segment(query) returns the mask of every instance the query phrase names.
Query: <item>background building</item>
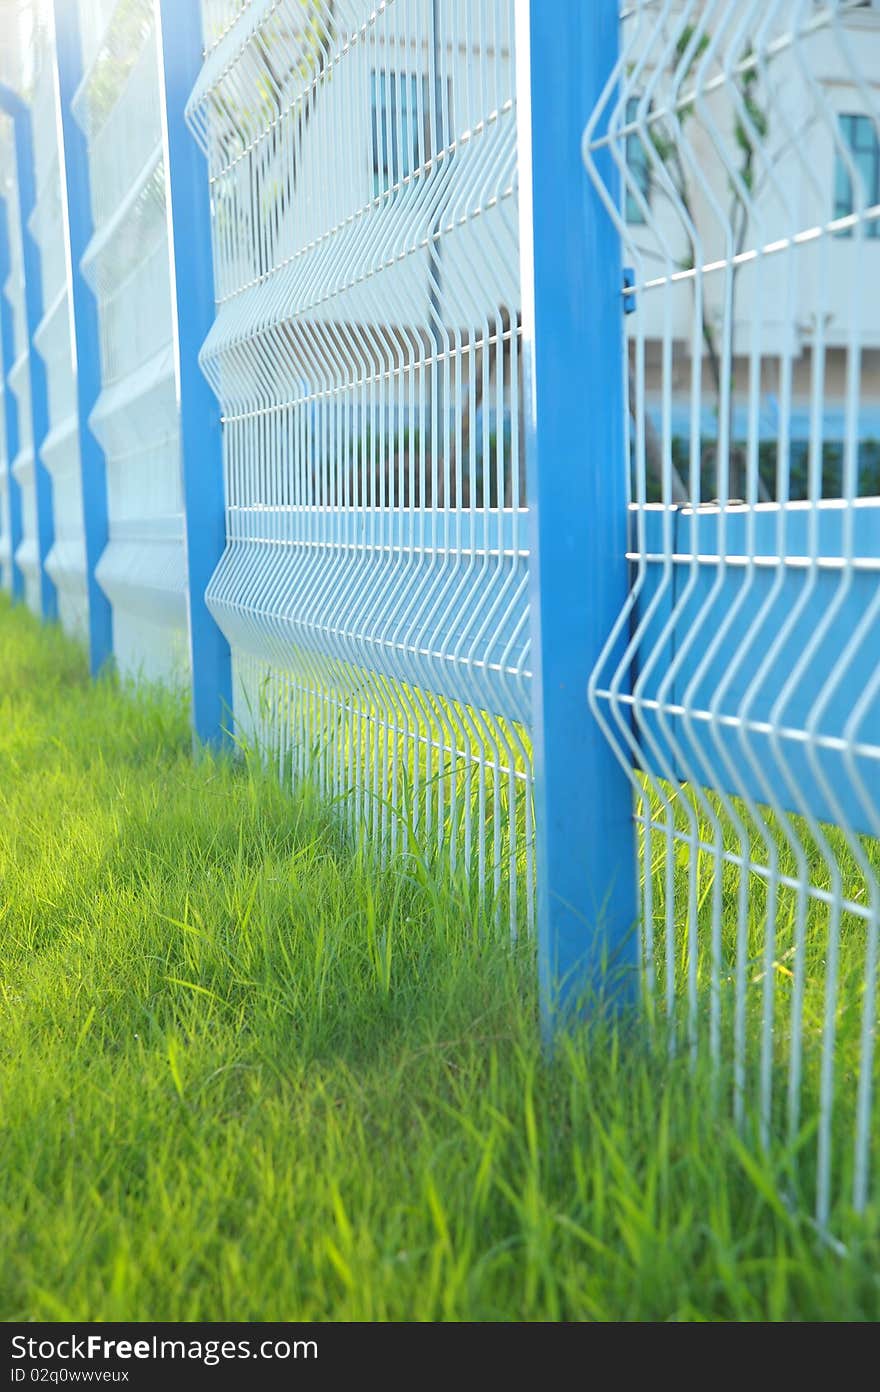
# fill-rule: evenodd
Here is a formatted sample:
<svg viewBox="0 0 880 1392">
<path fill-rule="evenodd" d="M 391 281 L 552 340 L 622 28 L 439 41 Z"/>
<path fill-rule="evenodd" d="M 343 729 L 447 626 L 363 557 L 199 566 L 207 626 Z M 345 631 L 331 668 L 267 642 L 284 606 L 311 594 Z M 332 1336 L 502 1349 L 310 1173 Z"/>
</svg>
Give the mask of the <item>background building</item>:
<svg viewBox="0 0 880 1392">
<path fill-rule="evenodd" d="M 731 494 L 743 488 L 743 463 L 750 445 L 759 455 L 763 498 L 779 495 L 778 467 L 790 461 L 790 497 L 806 496 L 811 419 L 827 497 L 840 493 L 847 410 L 853 410 L 859 444 L 859 492 L 880 491 L 880 4 L 839 5 L 766 6 L 757 26 L 752 6 L 727 7 L 720 26 L 696 26 L 706 7 L 690 5 L 692 21 L 682 29 L 682 3 L 671 4 L 666 43 L 657 25 L 657 6 L 638 6 L 623 30 L 628 95 L 614 122 L 626 128 L 623 208 L 629 256 L 636 262 L 638 280 L 653 287 L 637 297 L 637 311 L 627 319 L 633 360 L 642 355 L 650 428 L 660 436 L 664 408 L 670 412 L 673 460 L 688 496 L 689 445 L 696 420 L 702 437 L 703 500 L 712 496 L 721 414 L 730 410 Z M 721 344 L 732 341 L 731 402 L 721 401 Z M 760 58 L 744 62 L 742 24 Z M 818 233 L 840 218 L 836 236 Z M 758 419 L 750 418 L 751 397 L 759 401 Z M 687 274 L 695 264 L 706 269 L 698 279 Z M 855 230 L 845 222 L 865 218 Z"/>
</svg>

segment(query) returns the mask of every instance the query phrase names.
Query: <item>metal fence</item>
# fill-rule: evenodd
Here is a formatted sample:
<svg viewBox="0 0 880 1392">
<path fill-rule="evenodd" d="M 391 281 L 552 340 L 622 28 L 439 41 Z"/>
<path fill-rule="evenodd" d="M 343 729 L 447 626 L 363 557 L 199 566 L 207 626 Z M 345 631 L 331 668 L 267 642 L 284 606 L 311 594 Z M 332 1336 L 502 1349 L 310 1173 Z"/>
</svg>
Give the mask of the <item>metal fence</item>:
<svg viewBox="0 0 880 1392">
<path fill-rule="evenodd" d="M 827 1223 L 835 1183 L 864 1208 L 877 1120 L 872 1092 L 876 1024 L 880 719 L 880 505 L 878 479 L 880 324 L 878 141 L 880 37 L 876 13 L 856 4 L 633 4 L 625 18 L 619 59 L 583 136 L 586 165 L 619 230 L 632 271 L 625 377 L 630 458 L 632 587 L 615 628 L 623 646 L 604 654 L 591 679 L 592 708 L 633 780 L 643 866 L 643 948 L 648 987 L 691 1050 L 729 1061 L 732 1104 L 740 1120 L 754 1108 L 763 1144 L 782 1131 L 805 1169 L 815 1168 L 818 1220 Z M 600 151 L 608 150 L 623 184 L 623 202 L 596 165 Z M 852 1131 L 852 1152 L 833 1151 L 845 1128 Z M 818 1117 L 817 1141 L 804 1134 Z"/>
<path fill-rule="evenodd" d="M 52 480 L 52 547 L 45 558 L 45 571 L 55 587 L 59 621 L 70 634 L 84 639 L 87 626 L 87 595 L 76 386 L 73 365 L 67 241 L 59 142 L 57 133 L 58 105 L 55 69 L 47 32 L 42 29 L 35 38 L 41 49 L 37 59 L 38 72 L 32 103 L 35 203 L 27 224 L 39 250 L 43 314 L 31 342 L 45 366 L 49 430 L 40 448 L 41 459 Z"/>
<path fill-rule="evenodd" d="M 6 323 L 3 343 L 6 392 L 7 494 L 14 494 L 18 509 L 17 526 L 13 529 L 9 517 L 6 550 L 12 556 L 27 603 L 38 615 L 41 611 L 39 577 L 40 572 L 37 538 L 37 519 L 30 372 L 29 339 L 24 291 L 22 229 L 17 180 L 14 176 L 16 165 L 16 150 L 13 122 L 2 121 L 0 132 L 0 164 L 7 173 L 4 201 L 6 229 L 3 263 L 4 279 L 2 290 Z M 9 516 L 8 503 L 3 516 Z M 7 574 L 11 584 L 11 567 Z"/>
<path fill-rule="evenodd" d="M 8 258 L 8 230 L 5 198 L 0 209 L 0 378 L 4 407 L 0 412 L 0 589 L 11 591 L 13 574 L 11 500 L 9 473 L 10 465 L 10 448 L 7 418 L 9 411 L 6 405 L 7 379 L 7 370 L 4 364 L 4 353 L 11 353 L 12 336 L 11 311 L 6 299 L 4 286 L 7 274 Z M 4 176 L 2 182 L 5 187 L 6 180 Z"/>
<path fill-rule="evenodd" d="M 88 422 L 105 456 L 109 543 L 98 565 L 98 579 L 113 608 L 113 650 L 122 672 L 161 679 L 188 679 L 186 582 L 178 404 L 174 363 L 174 326 L 166 202 L 159 53 L 153 0 L 85 0 L 80 4 L 83 72 L 72 103 L 73 115 L 86 136 L 90 176 L 92 235 L 81 262 L 82 273 L 97 299 L 100 337 L 101 391 Z"/>
<path fill-rule="evenodd" d="M 208 605 L 233 648 L 235 723 L 275 747 L 278 758 L 334 796 L 353 790 L 344 806 L 352 829 L 362 825 L 393 851 L 414 836 L 448 854 L 451 869 L 473 870 L 477 895 L 489 895 L 513 927 L 530 919 L 534 875 L 530 812 L 528 580 L 520 377 L 520 316 L 513 5 L 507 0 L 472 5 L 419 0 L 376 6 L 369 0 L 283 5 L 256 1 L 228 25 L 228 5 L 204 4 L 207 57 L 187 110 L 210 170 L 217 316 L 200 358 L 223 410 L 228 548 L 208 590 Z"/>
<path fill-rule="evenodd" d="M 463 911 L 536 936 L 546 1022 L 584 994 L 641 983 L 643 1014 L 664 1046 L 708 1062 L 743 1133 L 779 1153 L 782 1196 L 811 1203 L 824 1230 L 838 1205 L 866 1208 L 875 1171 L 880 691 L 880 6 L 834 0 L 603 0 L 540 5 L 522 0 L 60 0 L 38 7 L 40 53 L 30 107 L 37 196 L 17 97 L 3 89 L 2 352 L 8 464 L 0 470 L 0 563 L 4 580 L 48 616 L 55 586 L 61 621 L 88 636 L 95 671 L 113 652 L 122 671 L 191 682 L 197 735 L 219 739 L 224 725 L 257 742 L 287 780 L 311 779 L 381 855 L 425 853 L 460 892 Z M 50 516 L 34 480 L 44 465 L 55 484 Z"/>
</svg>

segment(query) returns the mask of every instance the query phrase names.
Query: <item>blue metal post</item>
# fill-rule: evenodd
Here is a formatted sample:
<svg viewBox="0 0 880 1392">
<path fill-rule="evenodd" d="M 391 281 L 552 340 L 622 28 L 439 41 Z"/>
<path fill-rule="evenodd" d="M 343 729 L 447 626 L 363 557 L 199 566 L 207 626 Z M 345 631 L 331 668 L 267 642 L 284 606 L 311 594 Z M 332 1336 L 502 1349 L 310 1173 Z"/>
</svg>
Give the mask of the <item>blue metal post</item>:
<svg viewBox="0 0 880 1392">
<path fill-rule="evenodd" d="M 95 297 L 81 270 L 81 261 L 93 234 L 89 162 L 86 138 L 74 118 L 70 105 L 83 75 L 78 6 L 66 0 L 55 0 L 55 24 L 62 139 L 62 169 L 65 182 L 71 265 L 71 293 L 77 391 L 78 420 L 89 622 L 89 652 L 92 675 L 97 676 L 113 655 L 112 607 L 96 579 L 96 567 L 108 543 L 108 510 L 106 462 L 101 448 L 88 423 L 101 391 L 101 368 L 98 311 Z"/>
<path fill-rule="evenodd" d="M 205 591 L 225 549 L 226 533 L 221 423 L 218 403 L 201 371 L 197 357 L 215 316 L 208 165 L 185 124 L 185 106 L 201 67 L 203 52 L 200 7 L 196 0 L 156 0 L 160 39 L 160 62 L 164 86 L 166 184 L 177 317 L 176 350 L 180 407 L 194 732 L 200 743 L 226 744 L 231 716 L 231 661 L 228 643 L 210 614 L 205 601 Z"/>
<path fill-rule="evenodd" d="M 15 150 L 24 280 L 25 311 L 28 341 L 36 503 L 36 535 L 40 573 L 40 608 L 44 621 L 57 618 L 57 598 L 55 586 L 44 567 L 54 542 L 54 516 L 52 479 L 41 458 L 41 449 L 48 433 L 49 415 L 45 364 L 34 346 L 34 337 L 44 314 L 40 255 L 39 249 L 28 225 L 36 200 L 31 114 L 28 107 L 16 92 L 4 84 L 0 84 L 0 109 L 12 119 Z"/>
<path fill-rule="evenodd" d="M 14 556 L 22 540 L 22 507 L 19 483 L 12 471 L 12 465 L 19 451 L 20 439 L 17 400 L 7 378 L 16 357 L 13 312 L 3 290 L 11 268 L 7 203 L 5 198 L 0 197 L 0 342 L 2 346 L 3 376 L 2 391 L 6 428 L 7 472 L 7 490 L 11 559 L 11 587 L 13 600 L 21 600 L 24 596 L 24 578 Z"/>
<path fill-rule="evenodd" d="M 581 158 L 582 134 L 617 58 L 618 0 L 530 0 L 528 26 L 518 29 L 517 65 L 521 67 L 523 184 L 527 184 L 523 216 L 523 286 L 529 479 L 540 981 L 545 1034 L 550 1035 L 572 1004 L 612 984 L 623 1000 L 634 993 L 637 980 L 636 887 L 631 785 L 588 709 L 588 679 L 626 599 L 627 588 L 627 531 L 622 392 L 624 347 L 621 255 L 618 237 L 587 177 Z"/>
</svg>

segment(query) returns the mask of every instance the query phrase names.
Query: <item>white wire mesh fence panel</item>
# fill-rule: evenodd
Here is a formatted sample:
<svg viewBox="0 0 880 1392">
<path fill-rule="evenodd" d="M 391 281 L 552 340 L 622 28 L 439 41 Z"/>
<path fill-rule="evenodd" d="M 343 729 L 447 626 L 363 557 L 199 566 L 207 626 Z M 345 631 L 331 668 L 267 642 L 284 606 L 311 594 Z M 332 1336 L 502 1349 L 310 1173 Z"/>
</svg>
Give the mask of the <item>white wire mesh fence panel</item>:
<svg viewBox="0 0 880 1392">
<path fill-rule="evenodd" d="M 331 796 L 349 793 L 343 815 L 390 851 L 415 842 L 449 857 L 451 869 L 515 928 L 531 918 L 533 871 L 527 605 L 527 548 L 521 412 L 515 89 L 512 0 L 390 0 L 306 0 L 205 1 L 207 57 L 189 108 L 190 122 L 208 157 L 211 174 L 217 317 L 201 358 L 223 410 L 228 549 L 209 590 L 209 606 L 233 646 L 236 723 L 263 742 L 295 777 L 311 776 Z"/>
<path fill-rule="evenodd" d="M 635 286 L 624 378 L 627 401 L 633 584 L 616 632 L 629 635 L 621 662 L 601 661 L 590 686 L 593 708 L 633 776 L 643 864 L 643 948 L 648 993 L 666 1019 L 672 1048 L 682 1037 L 696 1059 L 704 1050 L 729 1084 L 733 1112 L 766 1146 L 782 1137 L 791 1147 L 787 1181 L 793 1195 L 811 1196 L 823 1227 L 837 1202 L 864 1209 L 876 1177 L 878 1127 L 876 1069 L 880 712 L 880 140 L 880 14 L 875 6 L 783 0 L 635 1 L 624 10 L 619 63 L 584 136 L 586 165 L 619 226 Z M 618 202 L 598 173 L 603 150 L 610 153 L 622 184 Z"/>
<path fill-rule="evenodd" d="M 113 607 L 114 651 L 122 673 L 175 681 L 187 678 L 188 662 L 184 536 L 170 272 L 157 43 L 152 0 L 79 0 L 86 70 L 73 109 L 88 141 L 94 235 L 83 260 L 83 270 L 98 298 L 101 340 L 102 392 L 90 422 L 106 456 L 110 541 L 98 568 L 98 579 Z"/>
<path fill-rule="evenodd" d="M 24 289 L 23 258 L 15 150 L 11 120 L 0 116 L 0 165 L 4 172 L 8 225 L 10 272 L 3 290 L 12 310 L 16 359 L 8 370 L 8 379 L 17 402 L 19 429 L 19 450 L 12 464 L 12 472 L 21 489 L 22 539 L 14 557 L 23 577 L 26 602 L 35 614 L 41 614 L 39 557 L 37 534 L 36 485 L 30 393 L 29 340 L 27 331 Z"/>
<path fill-rule="evenodd" d="M 0 590 L 12 591 L 12 527 L 10 513 L 9 486 L 9 461 L 5 405 L 3 401 L 6 367 L 3 356 L 2 336 L 0 336 Z M 0 196 L 6 196 L 6 179 L 0 166 Z M 5 293 L 0 285 L 0 294 Z"/>
<path fill-rule="evenodd" d="M 38 30 L 37 76 L 32 103 L 32 121 L 35 170 L 36 201 L 29 225 L 40 251 L 44 314 L 33 339 L 46 366 L 49 430 L 39 452 L 53 480 L 54 544 L 46 560 L 46 569 L 57 588 L 59 620 L 68 632 L 84 639 L 88 623 L 84 533 L 76 390 L 72 353 L 72 333 L 66 234 L 59 156 L 57 95 L 53 44 L 49 25 Z"/>
<path fill-rule="evenodd" d="M 9 471 L 13 461 L 9 456 L 9 442 L 7 432 L 5 403 L 0 411 L 0 588 L 11 592 L 13 581 L 12 565 L 13 553 L 9 490 L 10 486 Z M 3 121 L 0 125 L 0 192 L 6 201 L 6 217 L 10 225 L 14 210 L 10 196 L 10 190 L 15 171 L 11 125 Z M 18 57 L 9 44 L 10 51 L 4 57 L 2 78 L 8 82 Z M 13 363 L 3 359 L 3 344 L 0 340 L 0 381 L 5 385 L 6 375 Z M 8 300 L 9 285 L 3 284 L 0 288 L 0 295 Z"/>
</svg>

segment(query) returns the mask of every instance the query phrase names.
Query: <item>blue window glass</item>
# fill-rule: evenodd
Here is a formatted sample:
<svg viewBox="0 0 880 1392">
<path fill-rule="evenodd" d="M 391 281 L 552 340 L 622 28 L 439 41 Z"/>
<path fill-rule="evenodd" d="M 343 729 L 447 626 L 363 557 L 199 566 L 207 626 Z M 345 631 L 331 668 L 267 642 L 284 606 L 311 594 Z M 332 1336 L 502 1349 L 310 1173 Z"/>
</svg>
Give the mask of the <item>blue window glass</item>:
<svg viewBox="0 0 880 1392">
<path fill-rule="evenodd" d="M 856 198 L 848 167 L 838 153 L 836 160 L 834 202 L 834 217 L 841 217 L 853 214 L 857 209 L 880 204 L 880 142 L 874 120 L 867 115 L 844 114 L 839 117 L 841 135 L 848 149 L 861 184 Z M 873 219 L 864 224 L 865 235 L 874 239 L 880 237 L 880 220 Z M 851 236 L 851 228 L 840 235 Z"/>
</svg>

